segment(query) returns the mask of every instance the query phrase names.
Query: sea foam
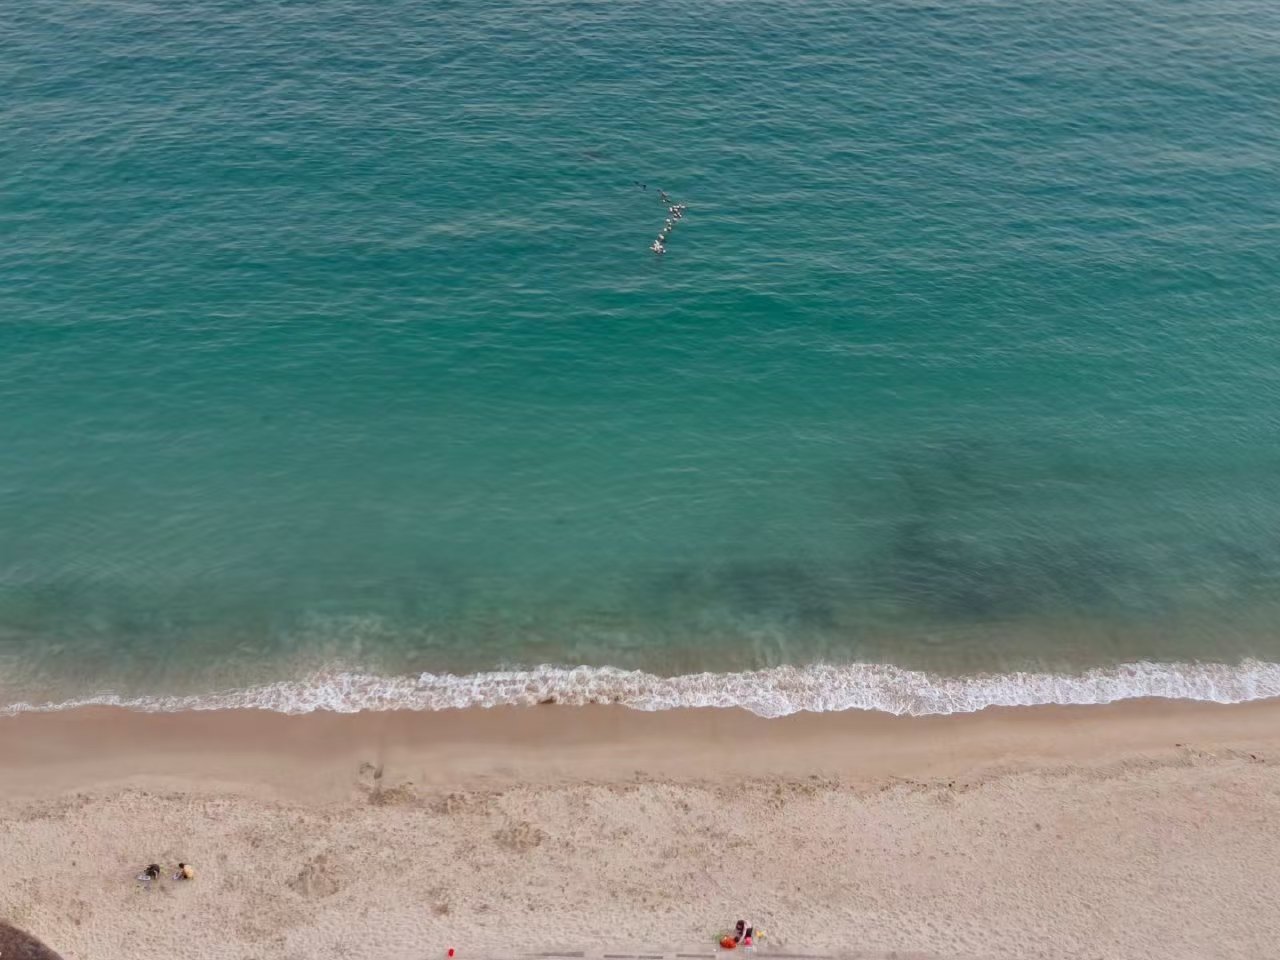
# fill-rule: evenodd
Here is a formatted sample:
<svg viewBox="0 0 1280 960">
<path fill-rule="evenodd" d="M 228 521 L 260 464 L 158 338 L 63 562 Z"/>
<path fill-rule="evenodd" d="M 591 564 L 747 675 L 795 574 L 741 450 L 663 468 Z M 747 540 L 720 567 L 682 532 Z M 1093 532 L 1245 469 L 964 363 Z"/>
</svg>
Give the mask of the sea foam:
<svg viewBox="0 0 1280 960">
<path fill-rule="evenodd" d="M 150 712 L 255 708 L 299 715 L 319 710 L 339 712 L 442 709 L 555 703 L 564 705 L 617 704 L 644 711 L 694 707 L 741 708 L 767 718 L 805 711 L 824 712 L 857 709 L 916 716 L 973 712 L 987 707 L 1053 704 L 1096 704 L 1146 697 L 1231 703 L 1280 696 L 1280 664 L 1250 659 L 1237 664 L 1135 662 L 1068 675 L 1026 672 L 951 677 L 880 664 L 784 666 L 732 674 L 705 673 L 668 677 L 613 668 L 545 666 L 529 670 L 488 672 L 465 676 L 425 673 L 415 677 L 386 677 L 343 671 L 321 672 L 304 678 L 212 693 L 175 696 L 133 697 L 108 693 L 58 702 L 16 703 L 0 709 L 0 713 L 60 710 L 93 705 L 115 706 Z"/>
</svg>

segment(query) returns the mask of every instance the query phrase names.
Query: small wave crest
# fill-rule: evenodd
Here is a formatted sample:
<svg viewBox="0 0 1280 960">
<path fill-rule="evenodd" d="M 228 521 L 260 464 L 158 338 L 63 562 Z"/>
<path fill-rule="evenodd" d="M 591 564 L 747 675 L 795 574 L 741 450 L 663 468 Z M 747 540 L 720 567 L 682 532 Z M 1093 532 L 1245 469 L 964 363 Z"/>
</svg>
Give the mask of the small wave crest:
<svg viewBox="0 0 1280 960">
<path fill-rule="evenodd" d="M 301 679 L 198 695 L 135 697 L 105 694 L 58 702 L 12 704 L 0 709 L 1 714 L 61 710 L 94 705 L 122 707 L 147 712 L 241 709 L 262 709 L 290 714 L 400 710 L 433 710 L 554 703 L 567 705 L 616 704 L 643 711 L 696 707 L 742 708 L 763 717 L 857 709 L 916 716 L 973 712 L 987 707 L 1056 704 L 1096 704 L 1147 697 L 1232 703 L 1280 696 L 1280 663 L 1246 660 L 1238 664 L 1136 662 L 1069 675 L 1027 672 L 952 677 L 880 664 L 785 666 L 731 674 L 704 673 L 670 677 L 612 668 L 546 666 L 524 671 L 496 671 L 465 676 L 424 673 L 417 677 L 385 677 L 342 671 L 320 673 Z"/>
</svg>

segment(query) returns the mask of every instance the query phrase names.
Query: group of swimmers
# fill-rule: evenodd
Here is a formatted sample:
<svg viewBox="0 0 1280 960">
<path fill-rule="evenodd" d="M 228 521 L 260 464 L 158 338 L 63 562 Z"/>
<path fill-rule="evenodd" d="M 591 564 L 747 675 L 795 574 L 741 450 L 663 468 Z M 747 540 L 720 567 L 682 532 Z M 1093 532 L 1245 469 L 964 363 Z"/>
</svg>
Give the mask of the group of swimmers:
<svg viewBox="0 0 1280 960">
<path fill-rule="evenodd" d="M 687 205 L 680 203 L 672 203 L 670 198 L 664 191 L 658 190 L 659 196 L 661 202 L 668 207 L 668 216 L 662 229 L 650 248 L 654 253 L 660 255 L 665 253 L 666 240 L 677 224 L 682 218 Z"/>
</svg>

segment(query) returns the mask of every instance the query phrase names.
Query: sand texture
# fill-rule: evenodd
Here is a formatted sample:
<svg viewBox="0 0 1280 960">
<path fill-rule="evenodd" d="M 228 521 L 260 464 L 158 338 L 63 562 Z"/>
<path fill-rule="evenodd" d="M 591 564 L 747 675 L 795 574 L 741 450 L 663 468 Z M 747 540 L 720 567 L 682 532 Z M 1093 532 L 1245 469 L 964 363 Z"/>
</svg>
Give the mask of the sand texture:
<svg viewBox="0 0 1280 960">
<path fill-rule="evenodd" d="M 32 932 L 69 960 L 142 958 L 432 958 L 455 946 L 460 960 L 566 949 L 709 953 L 713 935 L 742 915 L 770 933 L 765 952 L 812 952 L 871 958 L 1261 958 L 1280 953 L 1280 706 L 1138 703 L 1119 707 L 1011 710 L 964 717 L 901 719 L 856 713 L 762 721 L 734 711 L 691 711 L 649 715 L 606 708 L 550 708 L 445 714 L 282 717 L 256 713 L 156 716 L 101 710 L 0 720 L 0 918 Z M 133 876 L 153 859 L 166 865 L 165 879 L 148 887 Z M 199 871 L 190 883 L 169 879 L 180 859 Z"/>
</svg>

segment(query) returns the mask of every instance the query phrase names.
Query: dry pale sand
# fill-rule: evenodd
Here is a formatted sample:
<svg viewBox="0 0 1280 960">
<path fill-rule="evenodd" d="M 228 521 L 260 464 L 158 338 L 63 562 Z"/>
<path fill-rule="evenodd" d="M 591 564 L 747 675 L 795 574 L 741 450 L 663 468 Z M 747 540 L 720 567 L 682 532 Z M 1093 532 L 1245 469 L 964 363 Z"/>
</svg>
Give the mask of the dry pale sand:
<svg viewBox="0 0 1280 960">
<path fill-rule="evenodd" d="M 150 716 L 102 709 L 0 719 L 0 918 L 30 930 L 70 960 L 130 958 L 439 958 L 453 945 L 460 959 L 521 956 L 537 950 L 707 951 L 715 932 L 743 916 L 769 931 L 767 951 L 942 958 L 1263 958 L 1280 954 L 1280 702 L 1222 706 L 1144 702 L 1116 706 L 989 711 L 961 717 L 912 719 L 853 713 L 764 720 L 735 711 L 678 711 L 648 715 L 607 707 L 288 717 L 250 712 Z M 132 877 L 149 861 L 195 863 L 197 879 L 145 887 Z"/>
</svg>

